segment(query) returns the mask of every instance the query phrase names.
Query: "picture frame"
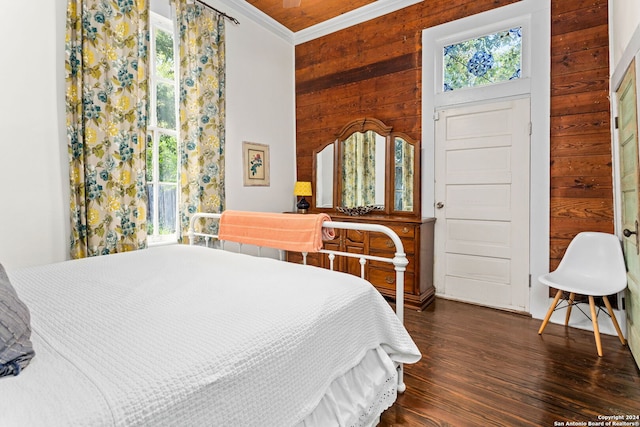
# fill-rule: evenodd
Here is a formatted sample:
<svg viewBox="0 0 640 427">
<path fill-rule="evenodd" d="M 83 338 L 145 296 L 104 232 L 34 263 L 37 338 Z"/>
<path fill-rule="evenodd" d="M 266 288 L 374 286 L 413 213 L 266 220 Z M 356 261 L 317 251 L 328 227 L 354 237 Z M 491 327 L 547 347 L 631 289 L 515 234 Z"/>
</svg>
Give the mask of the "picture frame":
<svg viewBox="0 0 640 427">
<path fill-rule="evenodd" d="M 243 150 L 242 154 L 243 168 L 243 178 L 244 186 L 270 186 L 270 164 L 269 145 L 244 141 L 243 142 Z"/>
</svg>

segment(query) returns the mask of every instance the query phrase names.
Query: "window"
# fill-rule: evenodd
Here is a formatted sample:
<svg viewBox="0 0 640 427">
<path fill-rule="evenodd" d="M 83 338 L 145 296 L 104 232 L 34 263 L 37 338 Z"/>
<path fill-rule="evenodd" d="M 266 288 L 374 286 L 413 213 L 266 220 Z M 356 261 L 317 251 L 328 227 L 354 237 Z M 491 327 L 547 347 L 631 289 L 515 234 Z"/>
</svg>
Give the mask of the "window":
<svg viewBox="0 0 640 427">
<path fill-rule="evenodd" d="M 501 31 L 453 44 L 443 47 L 443 91 L 451 91 L 462 88 L 475 87 L 517 79 L 521 78 L 522 58 L 522 27 L 516 27 Z"/>
<path fill-rule="evenodd" d="M 175 47 L 172 22 L 168 19 L 151 12 L 150 35 L 151 58 L 150 73 L 150 123 L 147 136 L 147 172 L 146 176 L 148 201 L 147 222 L 149 243 L 177 240 L 178 174 L 178 156 L 176 102 L 177 75 L 176 68 Z"/>
</svg>

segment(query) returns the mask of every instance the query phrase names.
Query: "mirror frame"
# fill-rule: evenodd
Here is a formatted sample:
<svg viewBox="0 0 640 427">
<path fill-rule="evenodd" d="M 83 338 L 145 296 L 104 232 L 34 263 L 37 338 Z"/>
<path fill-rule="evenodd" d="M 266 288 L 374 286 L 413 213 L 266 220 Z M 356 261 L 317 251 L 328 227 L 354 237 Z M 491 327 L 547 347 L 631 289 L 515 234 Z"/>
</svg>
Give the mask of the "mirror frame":
<svg viewBox="0 0 640 427">
<path fill-rule="evenodd" d="M 420 198 L 421 188 L 420 184 L 421 176 L 420 166 L 421 160 L 421 154 L 420 145 L 418 141 L 401 132 L 393 132 L 393 128 L 374 118 L 360 118 L 349 122 L 342 128 L 333 141 L 321 145 L 312 152 L 313 157 L 312 164 L 312 184 L 314 191 L 312 210 L 321 211 L 335 214 L 335 208 L 339 205 L 342 192 L 342 146 L 340 142 L 355 132 L 364 132 L 372 130 L 385 138 L 385 207 L 379 214 L 399 216 L 419 216 L 421 211 Z M 395 160 L 394 143 L 396 137 L 400 137 L 414 147 L 414 167 L 413 178 L 414 182 L 413 211 L 394 211 L 395 169 Z M 317 155 L 325 148 L 334 143 L 333 193 L 333 206 L 329 208 L 316 207 L 315 191 L 317 187 Z"/>
<path fill-rule="evenodd" d="M 366 132 L 371 130 L 385 138 L 385 148 L 384 152 L 385 158 L 385 164 L 384 169 L 385 173 L 384 180 L 385 184 L 384 199 L 384 210 L 378 211 L 379 212 L 389 213 L 388 184 L 389 186 L 389 170 L 388 166 L 390 138 L 392 127 L 386 125 L 379 120 L 372 118 L 363 118 L 352 121 L 346 124 L 336 136 L 334 152 L 336 153 L 336 161 L 334 164 L 334 208 L 340 206 L 342 193 L 343 150 L 343 146 L 342 142 L 357 132 Z"/>
</svg>

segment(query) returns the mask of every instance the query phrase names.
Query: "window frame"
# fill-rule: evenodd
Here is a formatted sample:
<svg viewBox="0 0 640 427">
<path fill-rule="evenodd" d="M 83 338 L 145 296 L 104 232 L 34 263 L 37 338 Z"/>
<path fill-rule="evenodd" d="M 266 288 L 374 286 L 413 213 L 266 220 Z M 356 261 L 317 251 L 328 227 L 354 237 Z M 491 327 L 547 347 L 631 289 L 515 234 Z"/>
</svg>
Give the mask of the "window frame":
<svg viewBox="0 0 640 427">
<path fill-rule="evenodd" d="M 152 222 L 153 226 L 153 233 L 148 233 L 147 240 L 149 245 L 167 244 L 176 243 L 180 234 L 179 207 L 180 202 L 179 179 L 180 164 L 179 141 L 179 110 L 178 93 L 179 83 L 178 79 L 179 65 L 179 54 L 175 28 L 172 20 L 150 10 L 149 16 L 150 42 L 149 101 L 149 124 L 147 130 L 147 135 L 151 135 L 152 143 L 152 181 L 145 180 L 145 186 L 151 185 L 153 193 L 153 206 L 148 207 L 153 214 Z M 174 65 L 174 81 L 158 76 L 156 68 L 156 50 L 155 45 L 156 35 L 159 30 L 172 34 L 173 39 Z M 160 186 L 175 184 L 176 188 L 175 221 L 175 233 L 159 234 L 159 200 Z M 178 154 L 176 161 L 177 174 L 175 182 L 160 181 L 159 141 L 162 135 L 167 135 L 176 138 Z M 160 82 L 174 85 L 175 123 L 176 129 L 168 129 L 158 126 L 157 109 L 157 86 Z"/>
<path fill-rule="evenodd" d="M 525 94 L 529 92 L 531 73 L 531 16 L 521 16 L 510 19 L 503 20 L 449 36 L 438 39 L 431 45 L 434 64 L 435 75 L 433 91 L 436 105 L 449 105 L 467 102 L 479 101 L 489 98 L 500 98 Z M 516 27 L 521 27 L 522 36 L 521 59 L 521 78 L 479 86 L 461 88 L 451 91 L 444 91 L 444 57 L 443 53 L 445 47 Z"/>
</svg>

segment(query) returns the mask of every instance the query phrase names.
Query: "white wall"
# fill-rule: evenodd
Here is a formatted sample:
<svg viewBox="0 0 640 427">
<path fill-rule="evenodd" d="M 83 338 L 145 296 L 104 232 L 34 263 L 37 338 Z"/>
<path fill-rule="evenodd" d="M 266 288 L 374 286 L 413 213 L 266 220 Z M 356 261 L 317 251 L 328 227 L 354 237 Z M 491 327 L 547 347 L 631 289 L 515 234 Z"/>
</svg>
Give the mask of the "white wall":
<svg viewBox="0 0 640 427">
<path fill-rule="evenodd" d="M 612 60 L 611 70 L 615 70 L 640 23 L 640 2 L 637 0 L 609 0 L 609 7 L 610 35 L 610 45 Z"/>
<path fill-rule="evenodd" d="M 65 260 L 69 233 L 68 216 L 68 166 L 62 159 L 67 157 L 64 124 L 64 26 L 66 0 L 35 0 L 30 2 L 3 2 L 1 16 L 0 39 L 4 40 L 2 66 L 0 70 L 0 203 L 0 260 L 7 268 Z"/>
<path fill-rule="evenodd" d="M 32 0 L 28 2 L 3 2 L 0 17 L 0 39 L 4 40 L 2 64 L 0 70 L 0 262 L 9 268 L 60 261 L 68 258 L 69 223 L 68 214 L 68 175 L 64 105 L 64 49 L 66 0 Z M 294 47 L 227 7 L 218 7 L 241 21 L 239 26 L 227 25 L 227 154 L 226 158 L 227 208 L 234 209 L 276 211 L 291 210 L 294 202 L 292 194 L 295 174 Z M 243 140 L 269 144 L 271 149 L 271 187 L 242 187 L 241 146 Z"/>
<path fill-rule="evenodd" d="M 295 171 L 295 52 L 293 44 L 286 41 L 218 1 L 210 0 L 211 5 L 240 20 L 240 25 L 226 24 L 227 44 L 227 87 L 226 179 L 227 187 L 227 208 L 239 210 L 259 210 L 275 212 L 290 211 L 294 208 L 293 188 L 296 180 Z M 270 146 L 270 187 L 243 187 L 242 163 L 242 141 L 266 144 Z"/>
</svg>

